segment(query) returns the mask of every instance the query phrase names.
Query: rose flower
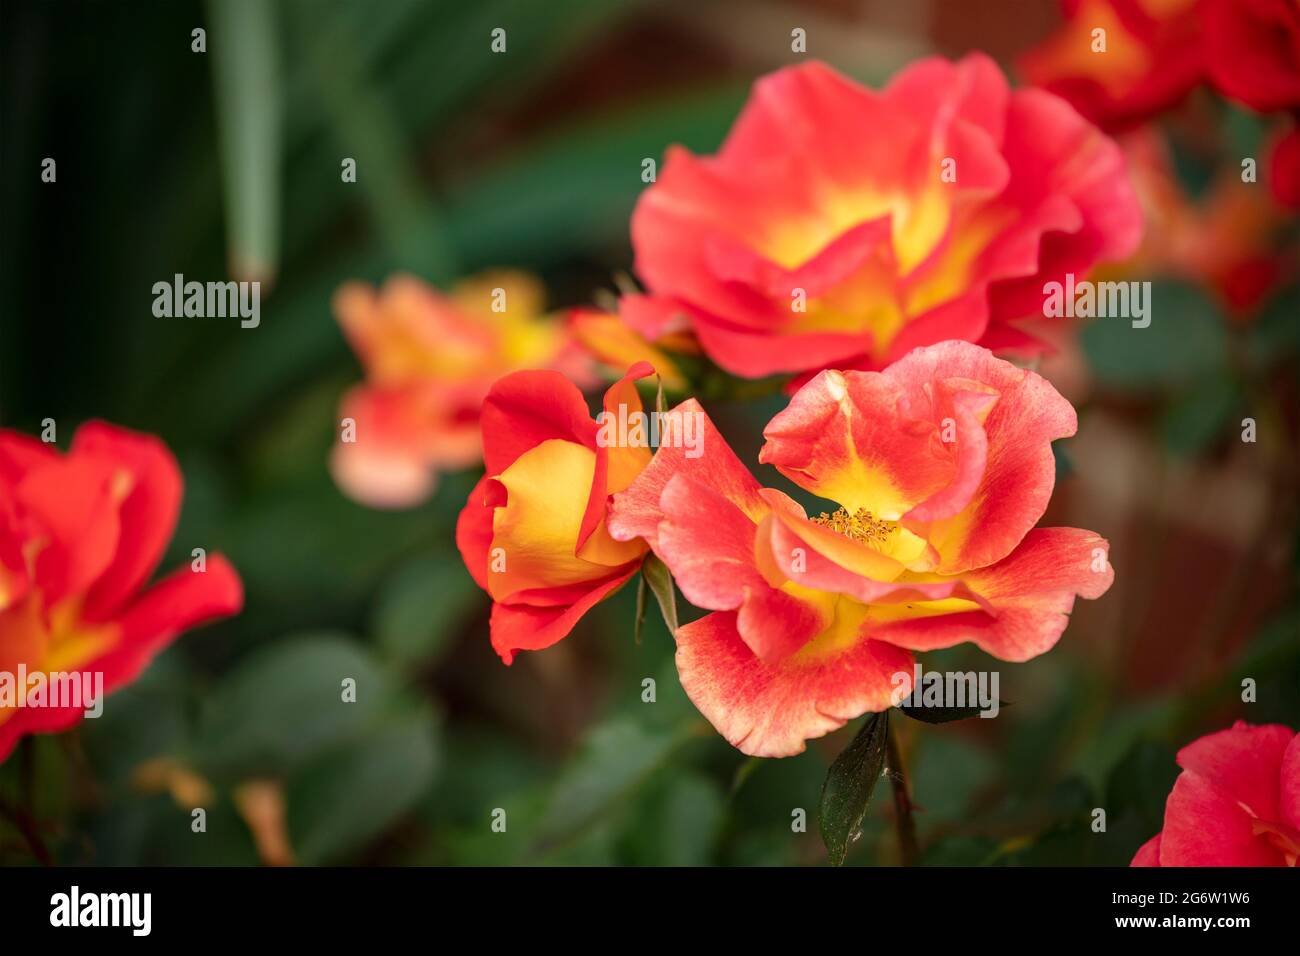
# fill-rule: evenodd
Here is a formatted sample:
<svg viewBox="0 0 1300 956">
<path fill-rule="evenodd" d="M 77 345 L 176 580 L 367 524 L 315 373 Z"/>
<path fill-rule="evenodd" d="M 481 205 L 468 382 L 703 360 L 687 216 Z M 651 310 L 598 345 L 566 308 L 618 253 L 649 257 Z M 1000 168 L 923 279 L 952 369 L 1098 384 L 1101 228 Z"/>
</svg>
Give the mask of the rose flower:
<svg viewBox="0 0 1300 956">
<path fill-rule="evenodd" d="M 493 385 L 481 409 L 485 475 L 473 489 L 457 523 L 456 542 L 472 578 L 494 599 L 490 622 L 492 646 L 508 665 L 518 650 L 542 650 L 565 637 L 584 613 L 631 578 L 639 568 L 647 550 L 644 541 L 614 541 L 605 526 L 609 496 L 626 488 L 651 459 L 650 449 L 643 444 L 599 441 L 601 426 L 591 418 L 580 390 L 556 371 L 524 371 L 508 375 Z M 640 413 L 642 406 L 633 382 L 654 373 L 649 363 L 638 363 L 604 393 L 604 411 L 617 418 Z"/>
<path fill-rule="evenodd" d="M 438 473 L 470 467 L 482 460 L 477 411 L 494 379 L 523 367 L 556 367 L 581 378 L 586 362 L 565 336 L 563 325 L 544 316 L 544 291 L 535 279 L 518 272 L 489 273 L 459 283 L 448 297 L 412 276 L 394 276 L 378 291 L 362 283 L 347 283 L 336 292 L 333 305 L 345 334 L 366 371 L 366 382 L 345 394 L 339 414 L 344 423 L 331 458 L 331 470 L 339 486 L 355 501 L 376 508 L 404 508 L 416 505 L 434 493 Z"/>
<path fill-rule="evenodd" d="M 1129 254 L 1140 238 L 1141 217 L 1118 147 L 1064 101 L 1040 90 L 1010 90 L 999 69 L 985 55 L 973 54 L 956 63 L 933 57 L 910 65 L 880 92 L 862 87 L 818 61 L 762 77 L 717 156 L 698 157 L 677 146 L 670 149 L 661 172 L 639 199 L 630 224 L 636 271 L 648 294 L 626 320 L 646 336 L 685 323 L 711 360 L 744 378 L 834 368 L 879 368 L 918 346 L 958 338 L 1001 350 L 1036 351 L 1042 344 L 1010 321 L 1043 314 L 1043 284 Z"/>
<path fill-rule="evenodd" d="M 1084 116 L 1108 132 L 1130 129 L 1177 105 L 1201 82 L 1204 70 L 1200 0 L 1062 0 L 1065 21 L 1055 33 L 1020 58 L 1020 67 L 1027 80 L 1068 101 Z"/>
<path fill-rule="evenodd" d="M 1076 596 L 1098 598 L 1112 583 L 1107 542 L 1092 532 L 1070 528 L 1034 528 L 1051 496 L 1056 471 L 1050 442 L 1076 431 L 1075 411 L 1045 380 L 966 342 L 949 342 L 915 351 L 882 372 L 823 371 L 799 390 L 767 427 L 760 457 L 807 491 L 837 504 L 814 518 L 781 491 L 760 487 L 691 399 L 669 414 L 702 418 L 702 454 L 693 459 L 677 448 L 661 447 L 648 467 L 613 503 L 608 527 L 615 541 L 646 540 L 691 603 L 715 612 L 677 629 L 677 663 L 683 686 L 695 705 L 734 746 L 753 756 L 786 756 L 865 712 L 886 710 L 911 691 L 914 653 L 970 641 L 1001 660 L 1022 662 L 1050 650 L 1064 630 Z"/>
<path fill-rule="evenodd" d="M 183 481 L 173 456 L 157 438 L 94 421 L 80 427 L 66 456 L 44 443 L 10 430 L 0 430 L 0 680 L 10 680 L 23 701 L 0 698 L 0 761 L 6 757 L 23 734 L 62 731 L 79 721 L 91 703 L 76 707 L 49 694 L 52 674 L 75 676 L 81 687 L 90 686 L 106 693 L 134 680 L 155 656 L 184 630 L 239 611 L 243 600 L 242 583 L 233 568 L 219 555 L 207 555 L 201 571 L 193 563 L 146 588 L 176 527 Z M 31 706 L 34 674 L 48 689 L 44 706 Z M 15 686 L 20 671 L 28 676 L 27 687 Z"/>
<path fill-rule="evenodd" d="M 1296 866 L 1300 851 L 1300 735 L 1280 724 L 1254 726 L 1238 720 L 1231 728 L 1202 737 L 1178 751 L 1177 762 L 1182 769 L 1166 802 L 1163 830 L 1138 849 L 1131 866 Z"/>
</svg>

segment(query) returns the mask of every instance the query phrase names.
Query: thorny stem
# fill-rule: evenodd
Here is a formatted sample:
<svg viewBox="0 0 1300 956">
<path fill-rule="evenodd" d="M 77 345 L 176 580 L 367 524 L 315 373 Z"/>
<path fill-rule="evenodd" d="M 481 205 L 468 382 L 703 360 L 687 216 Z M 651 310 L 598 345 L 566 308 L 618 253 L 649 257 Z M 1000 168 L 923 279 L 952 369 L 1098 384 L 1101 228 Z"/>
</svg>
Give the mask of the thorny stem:
<svg viewBox="0 0 1300 956">
<path fill-rule="evenodd" d="M 889 773 L 893 793 L 895 813 L 895 824 L 903 866 L 915 866 L 919 856 L 919 849 L 905 769 L 892 726 L 887 732 L 887 757 Z"/>
</svg>

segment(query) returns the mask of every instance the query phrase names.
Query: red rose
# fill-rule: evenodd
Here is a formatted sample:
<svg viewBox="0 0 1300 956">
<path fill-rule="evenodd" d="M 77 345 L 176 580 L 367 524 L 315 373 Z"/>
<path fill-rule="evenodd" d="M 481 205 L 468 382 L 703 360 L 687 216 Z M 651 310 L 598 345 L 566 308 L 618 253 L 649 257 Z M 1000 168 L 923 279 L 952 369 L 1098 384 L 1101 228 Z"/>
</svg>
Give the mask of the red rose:
<svg viewBox="0 0 1300 956">
<path fill-rule="evenodd" d="M 203 571 L 187 566 L 145 589 L 175 528 L 182 494 L 182 479 L 173 456 L 157 438 L 94 421 L 78 429 L 68 455 L 22 434 L 0 429 L 0 672 L 13 682 L 20 669 L 29 674 L 101 675 L 104 693 L 135 680 L 154 656 L 182 631 L 206 621 L 236 613 L 243 605 L 242 583 L 233 568 L 219 555 L 207 555 Z M 48 705 L 0 707 L 0 761 L 5 758 L 23 734 L 64 730 L 81 719 L 84 707 Z"/>
<path fill-rule="evenodd" d="M 1182 770 L 1166 802 L 1163 830 L 1139 849 L 1131 866 L 1296 866 L 1300 851 L 1300 735 L 1279 724 L 1253 726 L 1239 720 L 1229 729 L 1205 736 L 1179 750 L 1177 761 Z"/>
<path fill-rule="evenodd" d="M 1292 0 L 1203 0 L 1204 31 L 1207 65 L 1211 80 L 1223 95 L 1263 112 L 1300 107 L 1300 4 Z"/>
<path fill-rule="evenodd" d="M 1178 104 L 1201 80 L 1204 73 L 1198 0 L 1062 0 L 1065 21 L 1058 31 L 1020 58 L 1020 68 L 1029 81 L 1069 101 L 1079 112 L 1102 128 L 1114 132 L 1131 128 Z"/>
</svg>

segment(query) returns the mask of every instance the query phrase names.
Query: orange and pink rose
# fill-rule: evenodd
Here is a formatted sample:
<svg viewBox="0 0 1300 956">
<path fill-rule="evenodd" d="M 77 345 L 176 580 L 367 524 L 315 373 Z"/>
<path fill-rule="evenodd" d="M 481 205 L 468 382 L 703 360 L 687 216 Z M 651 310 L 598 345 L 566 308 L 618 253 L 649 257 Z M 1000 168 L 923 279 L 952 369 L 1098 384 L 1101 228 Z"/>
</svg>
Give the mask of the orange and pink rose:
<svg viewBox="0 0 1300 956">
<path fill-rule="evenodd" d="M 644 541 L 617 541 L 608 534 L 606 515 L 610 496 L 627 488 L 652 457 L 648 447 L 599 442 L 600 429 L 578 388 L 557 371 L 517 371 L 494 384 L 482 406 L 481 422 L 485 470 L 458 519 L 456 542 L 471 577 L 493 598 L 490 626 L 492 646 L 507 665 L 519 650 L 540 650 L 562 640 L 587 611 L 627 582 L 639 569 L 647 550 Z M 604 393 L 604 410 L 613 415 L 638 413 L 643 409 L 634 382 L 654 373 L 648 363 L 639 363 Z"/>
<path fill-rule="evenodd" d="M 1106 540 L 1087 530 L 1037 527 L 1056 479 L 1052 441 L 1075 433 L 1075 410 L 1045 380 L 969 343 L 953 341 L 914 351 L 882 372 L 823 371 L 800 389 L 767 427 L 759 460 L 837 508 L 814 518 L 784 492 L 762 487 L 733 453 L 693 399 L 677 406 L 669 416 L 700 416 L 703 454 L 692 458 L 682 448 L 661 447 L 649 465 L 612 503 L 609 531 L 617 541 L 644 540 L 669 569 L 687 600 L 713 612 L 676 630 L 677 665 L 684 688 L 697 707 L 732 744 L 752 756 L 786 756 L 865 712 L 886 710 L 912 689 L 913 653 L 971 642 L 1003 661 L 1025 661 L 1049 650 L 1061 636 L 1076 597 L 1097 598 L 1113 581 Z"/>
<path fill-rule="evenodd" d="M 544 315 L 544 291 L 536 280 L 522 273 L 497 271 L 460 282 L 447 296 L 410 275 L 393 276 L 378 290 L 359 282 L 345 284 L 334 296 L 334 308 L 343 331 L 366 371 L 366 382 L 347 391 L 340 408 L 341 431 L 329 463 L 337 484 L 355 501 L 377 508 L 404 508 L 419 504 L 435 491 L 439 473 L 471 467 L 482 459 L 477 412 L 493 381 L 509 372 L 526 367 L 554 367 L 585 377 L 587 361 L 566 337 L 562 324 Z"/>
<path fill-rule="evenodd" d="M 1013 322 L 1042 314 L 1043 283 L 1131 253 L 1141 236 L 1141 215 L 1118 146 L 1059 98 L 1039 90 L 1011 90 L 995 63 L 979 53 L 955 63 L 933 57 L 910 65 L 879 92 L 861 86 L 822 63 L 786 68 L 760 79 L 719 153 L 704 158 L 672 147 L 657 180 L 640 197 L 631 222 L 636 271 L 647 292 L 626 302 L 622 318 L 651 341 L 666 331 L 689 330 L 712 360 L 732 374 L 752 378 L 778 373 L 813 373 L 824 368 L 880 368 L 918 346 L 956 338 L 1007 351 L 1039 351 L 1041 343 Z"/>
</svg>

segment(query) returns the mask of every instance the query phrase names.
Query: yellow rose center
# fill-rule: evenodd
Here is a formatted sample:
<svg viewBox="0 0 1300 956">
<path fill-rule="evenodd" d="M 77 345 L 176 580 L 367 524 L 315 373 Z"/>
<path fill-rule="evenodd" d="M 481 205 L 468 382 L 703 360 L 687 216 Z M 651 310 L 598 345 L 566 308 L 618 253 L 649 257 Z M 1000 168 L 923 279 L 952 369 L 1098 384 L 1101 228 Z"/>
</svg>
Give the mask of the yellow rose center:
<svg viewBox="0 0 1300 956">
<path fill-rule="evenodd" d="M 833 513 L 823 512 L 813 519 L 814 523 L 821 525 L 861 543 L 877 546 L 885 544 L 898 530 L 897 523 L 875 518 L 871 512 L 861 507 L 851 514 L 842 507 Z"/>
</svg>

